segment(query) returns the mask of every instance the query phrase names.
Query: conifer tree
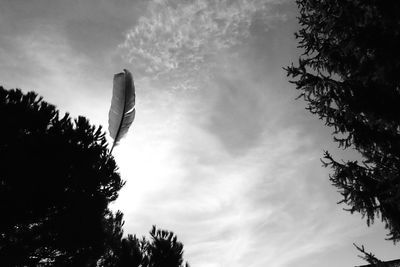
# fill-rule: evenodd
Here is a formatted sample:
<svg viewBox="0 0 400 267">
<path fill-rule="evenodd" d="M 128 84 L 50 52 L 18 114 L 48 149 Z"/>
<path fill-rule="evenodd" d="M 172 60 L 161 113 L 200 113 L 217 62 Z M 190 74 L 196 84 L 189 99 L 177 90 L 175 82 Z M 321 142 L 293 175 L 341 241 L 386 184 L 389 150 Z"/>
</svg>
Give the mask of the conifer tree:
<svg viewBox="0 0 400 267">
<path fill-rule="evenodd" d="M 109 210 L 108 204 L 116 199 L 123 183 L 118 173 L 116 164 L 108 149 L 105 134 L 100 127 L 92 126 L 84 116 L 72 121 L 68 114 L 60 117 L 59 112 L 54 106 L 44 101 L 33 92 L 25 94 L 18 90 L 6 90 L 0 86 L 0 120 L 2 127 L 0 135 L 0 212 L 2 216 L 0 222 L 0 266 L 79 266 L 132 267 L 183 267 L 183 245 L 171 231 L 157 230 L 154 226 L 150 234 L 152 240 L 140 239 L 133 235 L 123 236 L 123 214 L 119 211 L 115 213 Z"/>
<path fill-rule="evenodd" d="M 117 241 L 115 246 L 109 247 L 109 249 L 99 262 L 101 266 L 110 267 L 189 267 L 188 263 L 183 264 L 183 244 L 177 240 L 177 236 L 173 232 L 165 230 L 159 230 L 154 225 L 150 233 L 150 240 L 144 237 L 140 239 L 135 236 L 130 234 L 125 238 L 119 239 L 114 239 Z M 120 225 L 118 222 L 116 225 Z"/>
<path fill-rule="evenodd" d="M 6 90 L 0 86 L 0 120 L 1 124 L 0 139 L 0 221 L 0 261 L 3 266 L 36 266 L 40 263 L 61 266 L 95 266 L 98 258 L 104 253 L 108 236 L 107 219 L 112 215 L 107 205 L 118 197 L 118 192 L 123 185 L 114 160 L 108 150 L 105 134 L 100 127 L 92 126 L 83 116 L 72 121 L 68 114 L 61 116 L 54 106 L 44 101 L 32 92 L 25 94 L 18 90 Z"/>
<path fill-rule="evenodd" d="M 298 64 L 286 68 L 288 74 L 300 92 L 300 96 L 307 102 L 309 111 L 316 115 L 334 130 L 334 139 L 341 148 L 353 148 L 361 154 L 363 161 L 338 161 L 326 151 L 324 161 L 325 165 L 334 168 L 330 180 L 340 191 L 343 197 L 341 202 L 349 205 L 350 212 L 358 212 L 366 217 L 368 225 L 374 221 L 375 217 L 380 216 L 388 230 L 388 239 L 395 241 L 400 241 L 400 0 L 346 0 L 340 1 L 332 0 L 296 0 L 300 13 L 300 30 L 295 34 L 304 53 L 300 56 Z"/>
</svg>

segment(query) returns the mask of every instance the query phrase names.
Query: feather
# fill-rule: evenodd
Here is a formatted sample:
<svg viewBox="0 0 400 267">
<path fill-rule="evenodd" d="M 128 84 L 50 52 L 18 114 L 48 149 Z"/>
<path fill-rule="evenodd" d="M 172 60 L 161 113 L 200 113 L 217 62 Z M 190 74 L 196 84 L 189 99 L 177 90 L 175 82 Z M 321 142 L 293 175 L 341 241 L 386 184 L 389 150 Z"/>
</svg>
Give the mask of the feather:
<svg viewBox="0 0 400 267">
<path fill-rule="evenodd" d="M 113 149 L 126 134 L 135 117 L 135 89 L 133 81 L 132 74 L 128 70 L 124 69 L 124 72 L 119 73 L 114 75 L 113 84 L 113 93 L 109 115 L 109 127 L 108 127 L 111 138 L 114 140 L 110 153 L 111 153 Z"/>
</svg>

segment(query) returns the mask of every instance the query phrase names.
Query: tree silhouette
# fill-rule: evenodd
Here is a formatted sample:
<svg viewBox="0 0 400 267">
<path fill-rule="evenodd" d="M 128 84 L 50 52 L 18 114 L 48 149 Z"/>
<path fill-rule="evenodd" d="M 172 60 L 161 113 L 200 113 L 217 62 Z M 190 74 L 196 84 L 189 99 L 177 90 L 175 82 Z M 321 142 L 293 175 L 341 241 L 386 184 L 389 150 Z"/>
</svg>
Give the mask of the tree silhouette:
<svg viewBox="0 0 400 267">
<path fill-rule="evenodd" d="M 292 65 L 286 69 L 288 74 L 308 104 L 308 110 L 317 115 L 329 126 L 334 127 L 334 140 L 343 148 L 354 148 L 364 157 L 362 162 L 354 161 L 338 162 L 326 151 L 324 164 L 333 168 L 334 172 L 330 179 L 340 191 L 343 197 L 341 202 L 350 205 L 350 212 L 359 212 L 366 217 L 368 226 L 379 215 L 389 231 L 388 238 L 394 241 L 400 240 L 400 87 L 400 0 L 354 0 L 334 1 L 312 0 L 296 0 L 300 12 L 299 20 L 301 28 L 296 34 L 300 46 L 304 51 L 296 66 Z"/>
<path fill-rule="evenodd" d="M 177 241 L 177 236 L 172 232 L 164 230 L 158 230 L 154 225 L 150 233 L 152 240 L 147 247 L 147 251 L 149 259 L 149 267 L 181 267 L 183 262 L 183 244 Z"/>
<path fill-rule="evenodd" d="M 123 232 L 122 227 L 124 223 L 123 219 L 123 215 L 121 212 L 117 212 L 115 216 L 109 216 L 106 225 L 107 229 L 108 237 L 106 242 L 107 248 L 105 252 L 99 260 L 98 265 L 106 267 L 133 267 L 146 266 L 145 252 L 147 243 L 146 243 L 145 239 L 139 241 L 136 237 L 129 234 L 127 238 L 123 238 Z"/>
<path fill-rule="evenodd" d="M 108 209 L 108 204 L 117 198 L 118 192 L 123 185 L 113 158 L 108 152 L 106 139 L 101 127 L 92 126 L 84 116 L 72 121 L 67 113 L 60 118 L 59 112 L 54 106 L 47 103 L 32 92 L 24 94 L 19 90 L 6 90 L 0 86 L 0 119 L 1 123 L 0 140 L 0 213 L 3 217 L 0 221 L 0 261 L 2 266 L 35 266 L 41 263 L 62 266 L 95 266 L 97 260 L 105 251 L 110 232 L 106 226 L 110 219 L 121 215 L 113 215 Z"/>
<path fill-rule="evenodd" d="M 363 254 L 358 256 L 370 264 L 370 266 L 384 267 L 388 267 L 390 266 L 386 263 L 378 259 L 371 253 L 366 251 L 364 247 L 365 246 L 362 246 L 360 247 L 355 244 L 353 244 L 356 248 L 358 251 L 362 253 Z"/>
<path fill-rule="evenodd" d="M 145 251 L 147 247 L 147 243 L 145 239 L 140 240 L 134 235 L 128 235 L 127 238 L 122 239 L 121 244 L 121 248 L 119 258 L 119 262 L 118 266 L 123 267 L 148 266 L 148 261 L 146 257 Z"/>
<path fill-rule="evenodd" d="M 139 239 L 135 236 L 129 234 L 126 238 L 116 239 L 116 246 L 110 247 L 107 253 L 103 257 L 100 262 L 100 266 L 113 267 L 189 267 L 188 263 L 183 264 L 183 244 L 177 240 L 177 237 L 172 231 L 160 230 L 154 226 L 150 232 L 151 240 L 145 238 Z"/>
</svg>

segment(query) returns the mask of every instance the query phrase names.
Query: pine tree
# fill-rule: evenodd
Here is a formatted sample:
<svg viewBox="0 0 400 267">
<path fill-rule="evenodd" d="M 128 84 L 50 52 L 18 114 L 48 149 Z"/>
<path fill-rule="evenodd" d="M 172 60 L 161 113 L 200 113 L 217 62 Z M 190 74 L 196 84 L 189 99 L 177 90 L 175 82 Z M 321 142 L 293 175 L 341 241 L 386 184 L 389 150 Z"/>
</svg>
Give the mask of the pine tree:
<svg viewBox="0 0 400 267">
<path fill-rule="evenodd" d="M 183 267 L 183 244 L 177 241 L 177 236 L 172 232 L 164 230 L 159 230 L 154 225 L 150 233 L 152 240 L 147 247 L 147 253 L 149 260 L 149 267 Z M 188 264 L 185 265 L 188 266 Z"/>
<path fill-rule="evenodd" d="M 348 161 L 338 162 L 326 151 L 324 163 L 334 169 L 330 179 L 340 191 L 343 197 L 341 202 L 350 206 L 350 212 L 358 212 L 366 217 L 368 225 L 373 222 L 376 216 L 380 216 L 389 232 L 388 238 L 394 241 L 400 241 L 400 1 L 396 0 L 331 0 L 296 0 L 300 12 L 299 20 L 301 28 L 296 34 L 300 47 L 304 52 L 301 56 L 297 65 L 292 65 L 286 69 L 288 74 L 300 92 L 300 96 L 308 103 L 308 110 L 334 129 L 334 140 L 343 148 L 353 148 L 361 154 L 363 161 Z"/>
<path fill-rule="evenodd" d="M 159 230 L 154 225 L 150 232 L 151 240 L 144 238 L 140 239 L 135 236 L 130 234 L 124 238 L 118 238 L 116 234 L 114 241 L 108 244 L 115 244 L 108 247 L 108 249 L 99 262 L 100 266 L 109 267 L 189 267 L 188 263 L 183 264 L 183 244 L 177 240 L 177 236 L 173 232 L 165 230 Z M 116 225 L 115 229 L 120 229 L 123 223 L 121 225 L 121 217 L 108 224 L 111 225 Z M 120 230 L 117 230 L 116 233 L 121 232 Z"/>
<path fill-rule="evenodd" d="M 118 192 L 123 185 L 113 158 L 109 153 L 105 136 L 101 128 L 90 125 L 87 119 L 80 117 L 72 121 L 68 114 L 61 116 L 54 106 L 44 101 L 32 92 L 24 94 L 19 90 L 6 90 L 0 86 L 0 120 L 1 124 L 0 139 L 0 212 L 0 261 L 3 266 L 35 266 L 40 263 L 61 266 L 95 266 L 97 259 L 104 253 L 109 232 L 105 226 L 111 213 L 107 205 L 118 197 Z"/>
</svg>

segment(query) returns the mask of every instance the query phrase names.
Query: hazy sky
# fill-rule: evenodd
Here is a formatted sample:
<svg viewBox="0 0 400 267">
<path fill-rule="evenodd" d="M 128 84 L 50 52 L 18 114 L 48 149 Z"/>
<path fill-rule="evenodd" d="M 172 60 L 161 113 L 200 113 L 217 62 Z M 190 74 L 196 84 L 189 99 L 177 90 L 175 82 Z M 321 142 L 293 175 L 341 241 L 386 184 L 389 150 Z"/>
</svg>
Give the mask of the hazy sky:
<svg viewBox="0 0 400 267">
<path fill-rule="evenodd" d="M 292 0 L 152 0 L 148 1 L 118 0 L 84 0 L 80 1 L 42 0 L 0 0 L 0 84 L 7 88 L 20 88 L 24 91 L 34 90 L 63 111 L 69 111 L 73 116 L 84 115 L 93 123 L 107 128 L 108 112 L 111 101 L 113 75 L 125 68 L 131 70 L 135 79 L 137 94 L 136 118 L 128 135 L 113 152 L 119 166 L 122 177 L 127 182 L 113 208 L 122 210 L 125 215 L 125 233 L 145 235 L 153 224 L 174 231 L 185 245 L 185 258 L 194 267 L 290 267 L 352 266 L 364 264 L 351 243 L 363 244 L 383 259 L 395 259 L 399 249 L 384 239 L 386 233 L 380 221 L 369 229 L 359 215 L 351 215 L 336 203 L 341 197 L 328 181 L 329 170 L 321 167 L 320 158 L 324 150 L 330 150 L 337 157 L 356 157 L 355 153 L 343 153 L 331 141 L 331 130 L 304 109 L 305 102 L 295 99 L 298 93 L 288 81 L 282 68 L 297 60 L 299 54 L 293 34 L 297 27 L 297 9 Z"/>
</svg>

